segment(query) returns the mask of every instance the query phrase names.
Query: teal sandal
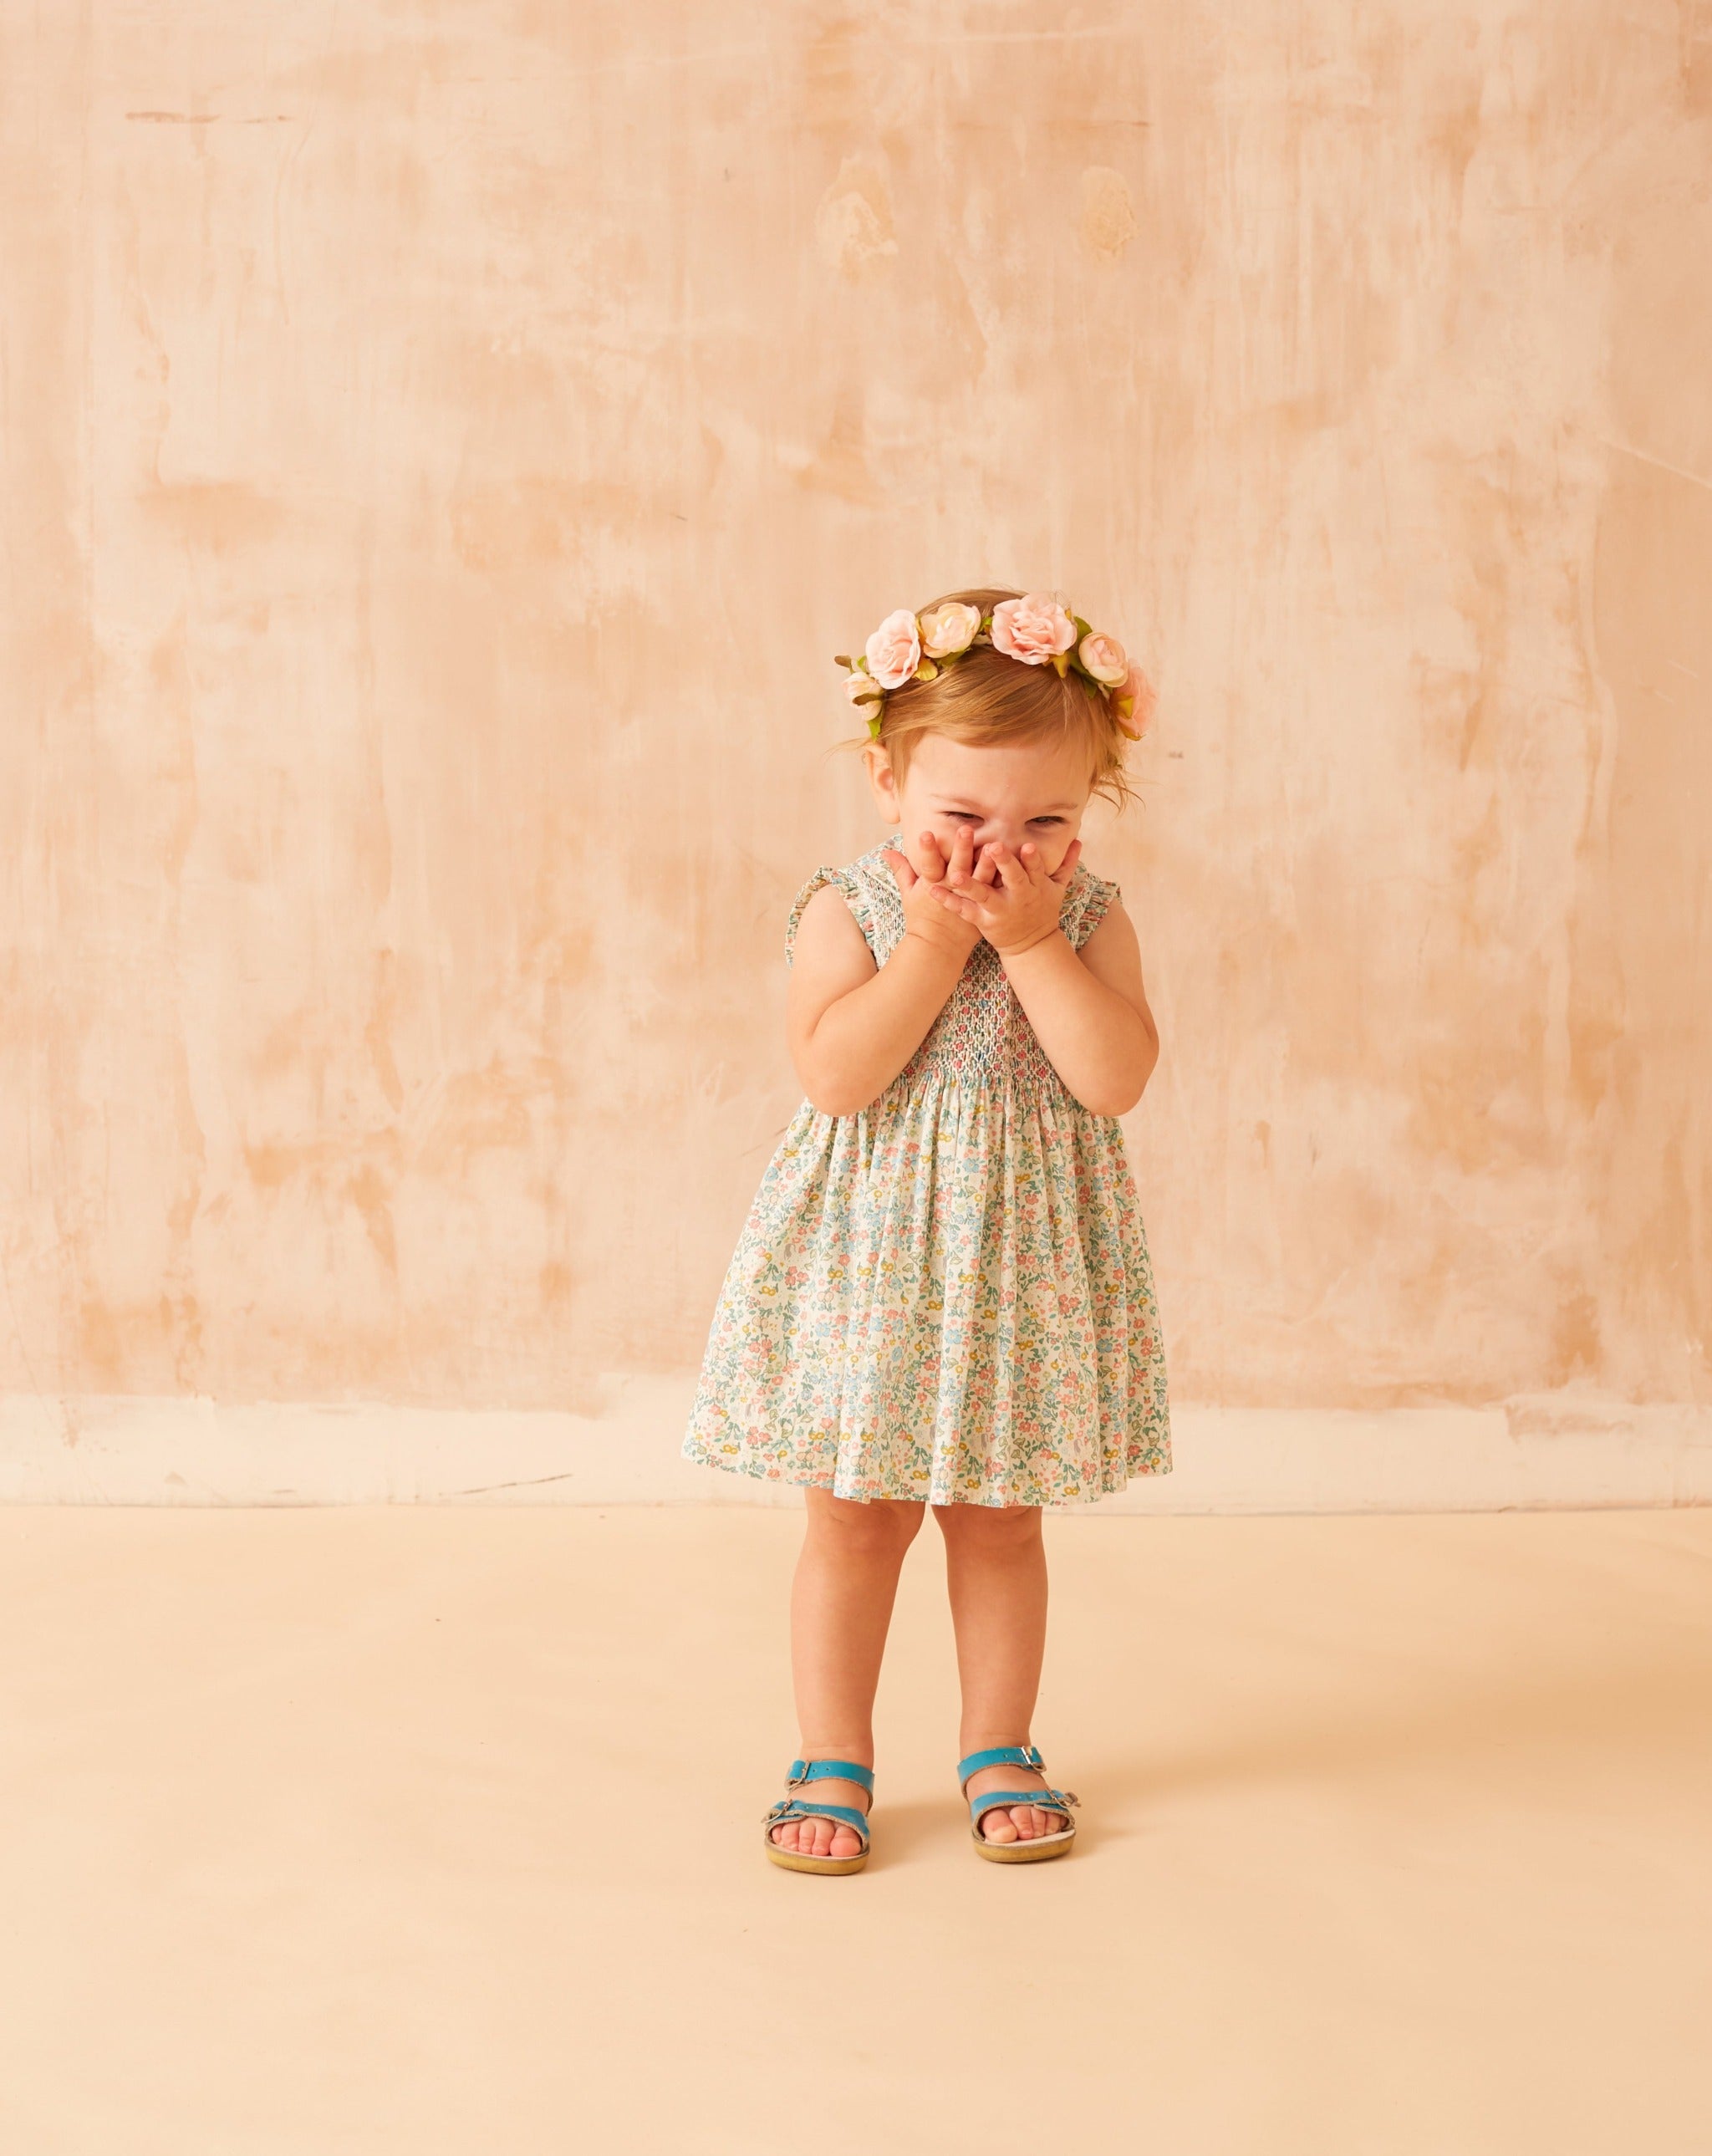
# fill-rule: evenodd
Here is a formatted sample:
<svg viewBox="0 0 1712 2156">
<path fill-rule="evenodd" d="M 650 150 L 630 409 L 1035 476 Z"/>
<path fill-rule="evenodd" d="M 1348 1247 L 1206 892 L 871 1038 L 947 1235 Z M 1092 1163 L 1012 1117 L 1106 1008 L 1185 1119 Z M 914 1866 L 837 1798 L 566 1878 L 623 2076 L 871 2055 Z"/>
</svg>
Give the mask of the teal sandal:
<svg viewBox="0 0 1712 2156">
<path fill-rule="evenodd" d="M 969 1800 L 971 1835 L 979 1855 L 990 1861 L 1008 1863 L 1042 1861 L 1067 1853 L 1075 1837 L 1076 1829 L 1069 1810 L 1080 1801 L 1074 1793 L 1048 1787 L 1039 1790 L 994 1790 Z M 980 1823 L 984 1815 L 994 1808 L 1024 1804 L 1063 1815 L 1066 1823 L 1064 1830 L 1004 1844 L 985 1837 Z M 964 1757 L 956 1766 L 960 1788 L 963 1789 L 972 1775 L 983 1768 L 1002 1764 L 1024 1766 L 1044 1775 L 1044 1763 L 1038 1751 L 1030 1744 L 994 1747 Z"/>
<path fill-rule="evenodd" d="M 853 1807 L 829 1804 L 806 1804 L 793 1797 L 777 1801 L 765 1817 L 764 1835 L 768 1857 L 777 1865 L 799 1871 L 841 1875 L 859 1871 L 869 1858 L 869 1833 L 867 1815 Z M 825 1818 L 853 1829 L 860 1837 L 862 1847 L 856 1856 L 838 1858 L 803 1854 L 782 1848 L 772 1839 L 772 1830 L 784 1820 Z M 807 1763 L 799 1758 L 793 1761 L 786 1781 L 787 1789 L 795 1789 L 818 1779 L 837 1779 L 855 1783 L 868 1791 L 871 1803 L 874 1784 L 873 1770 L 853 1762 L 824 1759 Z"/>
</svg>

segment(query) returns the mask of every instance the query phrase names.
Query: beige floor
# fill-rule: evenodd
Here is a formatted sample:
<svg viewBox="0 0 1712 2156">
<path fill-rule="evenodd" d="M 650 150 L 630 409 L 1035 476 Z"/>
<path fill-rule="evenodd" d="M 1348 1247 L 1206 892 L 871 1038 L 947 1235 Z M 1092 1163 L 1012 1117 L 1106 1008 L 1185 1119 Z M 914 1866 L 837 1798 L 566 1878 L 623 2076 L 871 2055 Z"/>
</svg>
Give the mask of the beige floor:
<svg viewBox="0 0 1712 2156">
<path fill-rule="evenodd" d="M 1053 1771 L 1084 1795 L 1082 1845 L 1069 1861 L 1028 1871 L 980 1864 L 966 1842 L 951 1776 L 954 1698 L 936 1537 L 912 1553 L 884 1691 L 875 1859 L 851 1880 L 802 1879 L 763 1863 L 759 1821 L 793 1744 L 781 1620 L 797 1522 L 758 1510 L 398 1509 L 270 1512 L 0 1510 L 0 1712 L 8 1760 L 0 1797 L 0 2146 L 11 2156 L 545 2156 L 569 2151 L 1072 2156 L 1705 2156 L 1712 2136 L 1712 1511 L 1363 1518 L 1054 1520 L 1055 1635 L 1038 1732 Z"/>
</svg>

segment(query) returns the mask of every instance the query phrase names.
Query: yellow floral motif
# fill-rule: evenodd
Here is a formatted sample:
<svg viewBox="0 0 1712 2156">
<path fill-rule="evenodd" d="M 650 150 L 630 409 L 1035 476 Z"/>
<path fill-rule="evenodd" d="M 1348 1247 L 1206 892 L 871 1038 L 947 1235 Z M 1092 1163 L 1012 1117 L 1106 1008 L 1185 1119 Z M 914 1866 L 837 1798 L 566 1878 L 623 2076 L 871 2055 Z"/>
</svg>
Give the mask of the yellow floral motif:
<svg viewBox="0 0 1712 2156">
<path fill-rule="evenodd" d="M 771 1481 L 812 1485 L 860 1502 L 899 1497 L 990 1505 L 1079 1502 L 1171 1467 L 1166 1370 L 1149 1255 L 1120 1124 L 1078 1103 L 1046 1058 L 991 946 L 982 942 L 917 1052 L 879 1099 L 853 1116 L 832 1116 L 803 1100 L 764 1172 L 720 1287 L 682 1451 L 690 1460 Z M 902 904 L 883 852 L 888 839 L 843 869 L 818 868 L 797 893 L 786 926 L 787 964 L 803 906 L 823 882 L 838 886 L 881 965 L 903 932 Z M 1064 892 L 1059 928 L 1079 947 L 1118 891 L 1079 863 Z"/>
</svg>

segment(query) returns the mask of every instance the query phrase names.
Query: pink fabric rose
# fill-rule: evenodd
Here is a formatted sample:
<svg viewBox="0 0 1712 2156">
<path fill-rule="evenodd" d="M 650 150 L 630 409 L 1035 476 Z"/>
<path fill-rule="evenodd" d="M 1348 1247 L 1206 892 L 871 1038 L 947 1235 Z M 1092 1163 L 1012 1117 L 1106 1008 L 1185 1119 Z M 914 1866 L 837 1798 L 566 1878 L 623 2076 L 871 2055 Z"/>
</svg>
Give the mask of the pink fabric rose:
<svg viewBox="0 0 1712 2156">
<path fill-rule="evenodd" d="M 1121 687 L 1114 692 L 1111 701 L 1114 715 L 1121 731 L 1135 741 L 1142 738 L 1151 721 L 1156 702 L 1156 691 L 1139 666 L 1131 663 Z"/>
<path fill-rule="evenodd" d="M 997 603 L 993 609 L 991 634 L 992 644 L 1002 654 L 1028 664 L 1040 665 L 1069 649 L 1078 640 L 1074 620 L 1051 593 L 1038 593 Z"/>
<path fill-rule="evenodd" d="M 1125 680 L 1128 660 L 1123 647 L 1115 639 L 1102 633 L 1092 633 L 1083 638 L 1077 651 L 1082 665 L 1095 680 L 1108 687 L 1116 687 Z"/>
<path fill-rule="evenodd" d="M 867 639 L 864 649 L 869 672 L 880 686 L 889 690 L 900 686 L 914 675 L 922 659 L 920 639 L 915 614 L 907 608 L 898 608 L 889 614 Z"/>
<path fill-rule="evenodd" d="M 847 677 L 844 684 L 847 695 L 852 703 L 872 711 L 874 701 L 878 700 L 878 685 L 870 674 L 853 667 Z"/>
</svg>

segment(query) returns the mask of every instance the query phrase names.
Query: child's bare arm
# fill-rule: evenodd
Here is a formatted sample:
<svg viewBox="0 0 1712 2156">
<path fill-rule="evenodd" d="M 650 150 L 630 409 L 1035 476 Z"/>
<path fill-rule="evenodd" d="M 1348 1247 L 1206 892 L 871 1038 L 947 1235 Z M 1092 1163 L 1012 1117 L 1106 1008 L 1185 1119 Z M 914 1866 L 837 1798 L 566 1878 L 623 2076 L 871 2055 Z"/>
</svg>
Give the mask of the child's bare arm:
<svg viewBox="0 0 1712 2156">
<path fill-rule="evenodd" d="M 1134 926 L 1120 902 L 1114 901 L 1079 952 L 1057 927 L 1063 896 L 1080 853 L 1080 839 L 1073 841 L 1053 874 L 1047 875 L 1037 849 L 1027 843 L 1022 856 L 996 843 L 984 849 L 997 872 L 985 892 L 953 869 L 946 880 L 955 894 L 950 902 L 992 942 L 1043 1050 L 1070 1092 L 1094 1113 L 1120 1116 L 1137 1103 L 1157 1060 L 1159 1038 L 1146 996 Z"/>
<path fill-rule="evenodd" d="M 1079 951 L 1058 933 L 1022 951 L 1001 955 L 1010 982 L 1050 1061 L 1074 1096 L 1095 1113 L 1117 1116 L 1137 1104 L 1156 1064 L 1161 1043 L 1146 997 L 1135 926 L 1119 901 L 1114 900 Z"/>
<path fill-rule="evenodd" d="M 883 966 L 877 968 L 864 936 L 835 886 L 816 891 L 799 916 L 787 992 L 787 1032 L 792 1064 L 811 1102 L 833 1116 L 855 1113 L 875 1099 L 907 1064 L 946 1002 L 980 934 L 934 896 L 929 882 L 944 872 L 935 848 L 904 857 L 909 865 L 899 873 L 906 929 Z M 959 849 L 967 870 L 969 848 Z"/>
</svg>

